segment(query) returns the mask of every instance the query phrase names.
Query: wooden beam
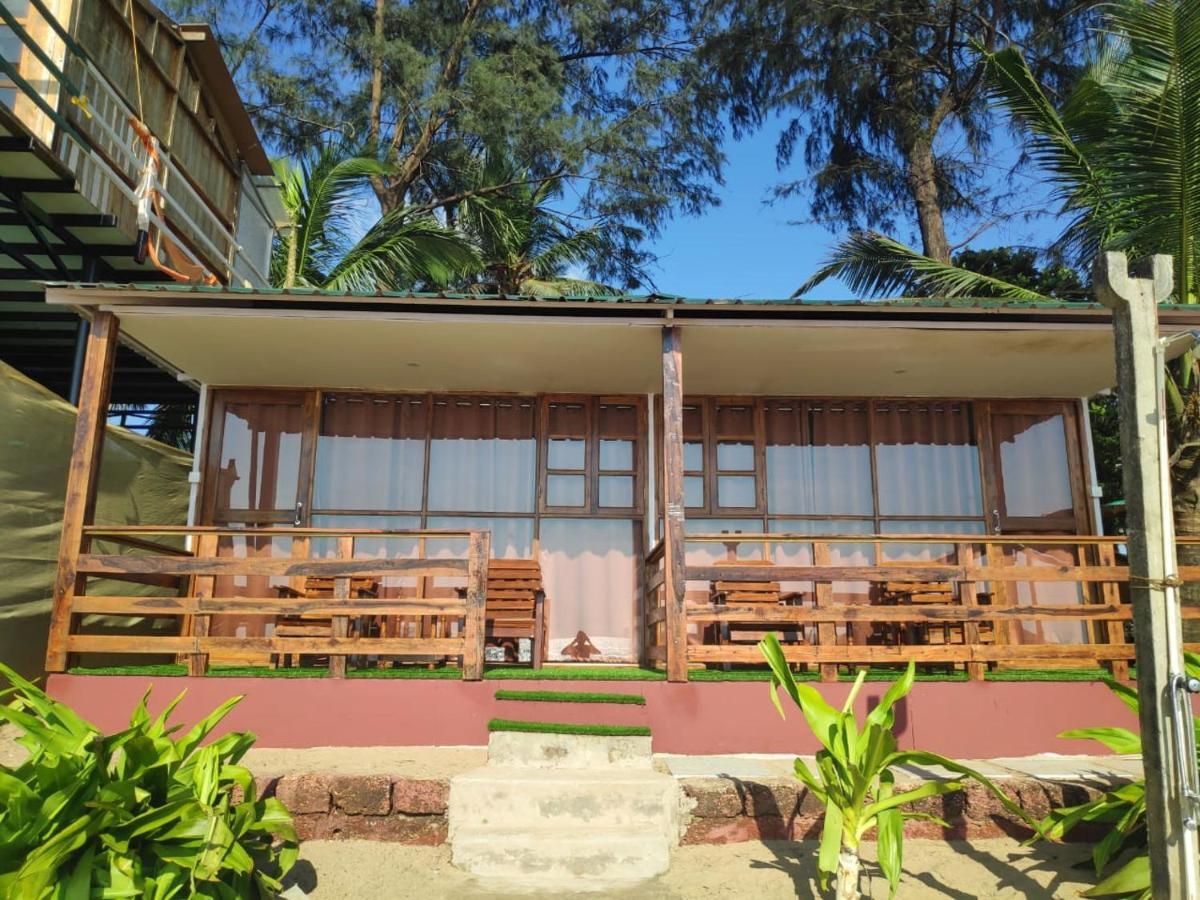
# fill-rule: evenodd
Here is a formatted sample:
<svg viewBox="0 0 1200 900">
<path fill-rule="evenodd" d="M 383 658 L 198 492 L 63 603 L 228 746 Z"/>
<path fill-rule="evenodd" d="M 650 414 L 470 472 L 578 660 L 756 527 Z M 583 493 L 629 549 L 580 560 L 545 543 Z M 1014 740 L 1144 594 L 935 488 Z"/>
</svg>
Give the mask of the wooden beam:
<svg viewBox="0 0 1200 900">
<path fill-rule="evenodd" d="M 486 604 L 488 569 L 490 554 L 490 531 L 471 532 L 468 551 L 467 570 L 468 583 L 466 595 L 466 612 L 463 631 L 462 648 L 462 665 L 463 679 L 477 681 L 482 679 L 484 670 L 486 634 Z"/>
<path fill-rule="evenodd" d="M 99 311 L 94 314 L 89 332 L 72 450 L 67 476 L 62 528 L 46 657 L 46 671 L 59 672 L 66 669 L 68 660 L 67 640 L 71 631 L 73 601 L 76 594 L 84 592 L 86 579 L 80 577 L 77 567 L 78 556 L 84 549 L 83 529 L 93 521 L 119 326 L 117 317 L 109 312 Z"/>
<path fill-rule="evenodd" d="M 228 575 L 273 576 L 282 577 L 323 576 L 329 577 L 404 574 L 414 576 L 463 576 L 467 571 L 467 561 L 460 559 L 423 560 L 419 559 L 364 559 L 347 561 L 336 559 L 304 559 L 287 557 L 213 558 L 191 558 L 148 556 L 84 554 L 79 557 L 79 572 L 104 577 L 131 575 Z"/>
<path fill-rule="evenodd" d="M 683 420 L 682 356 L 680 327 L 672 325 L 662 329 L 663 422 L 663 501 L 664 527 L 667 676 L 670 682 L 684 682 L 688 681 L 685 591 L 683 453 Z"/>
<path fill-rule="evenodd" d="M 199 650 L 199 641 L 208 637 L 211 626 L 211 617 L 205 613 L 194 617 L 191 621 L 191 635 L 197 639 L 197 650 L 188 656 L 188 675 L 200 676 L 207 672 L 209 661 L 209 655 Z M 196 576 L 192 581 L 192 592 L 196 602 L 200 605 L 207 599 L 212 597 L 215 589 L 215 576 L 205 574 Z M 215 558 L 219 550 L 219 536 L 212 534 L 203 534 L 197 540 L 196 556 L 200 558 Z"/>
<path fill-rule="evenodd" d="M 334 579 L 333 600 L 343 604 L 349 601 L 351 590 L 351 580 L 349 576 L 339 576 Z M 349 619 L 346 614 L 332 616 L 331 622 L 331 636 L 335 639 L 347 639 L 349 632 Z M 353 560 L 354 537 L 350 536 L 340 536 L 336 543 L 336 555 L 339 560 Z M 329 658 L 329 668 L 330 678 L 345 678 L 347 659 L 344 655 L 331 654 Z"/>
</svg>

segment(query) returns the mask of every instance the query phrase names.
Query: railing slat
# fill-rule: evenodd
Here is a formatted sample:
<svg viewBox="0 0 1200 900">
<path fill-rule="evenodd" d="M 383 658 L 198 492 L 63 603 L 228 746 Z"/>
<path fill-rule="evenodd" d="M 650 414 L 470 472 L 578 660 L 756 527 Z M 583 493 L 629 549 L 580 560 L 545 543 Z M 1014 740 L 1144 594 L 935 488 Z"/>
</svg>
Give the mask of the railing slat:
<svg viewBox="0 0 1200 900">
<path fill-rule="evenodd" d="M 188 575 L 231 576 L 236 575 L 290 577 L 317 576 L 365 576 L 395 574 L 406 574 L 416 576 L 462 576 L 467 574 L 467 559 L 426 560 L 416 559 L 372 559 L 368 560 L 300 559 L 285 557 L 265 557 L 247 558 L 206 556 L 184 557 L 85 554 L 80 556 L 78 572 L 96 576 L 135 574 L 179 576 Z M 216 539 L 216 535 L 209 534 L 201 536 Z"/>
</svg>

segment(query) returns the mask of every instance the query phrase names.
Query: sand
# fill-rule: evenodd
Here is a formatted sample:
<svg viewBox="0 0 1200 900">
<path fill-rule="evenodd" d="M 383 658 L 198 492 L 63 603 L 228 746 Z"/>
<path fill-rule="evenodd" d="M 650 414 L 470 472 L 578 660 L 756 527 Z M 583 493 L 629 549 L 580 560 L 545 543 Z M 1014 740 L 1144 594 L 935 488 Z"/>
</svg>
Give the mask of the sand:
<svg viewBox="0 0 1200 900">
<path fill-rule="evenodd" d="M 905 844 L 905 873 L 897 896 L 906 900 L 918 898 L 1013 898 L 1076 898 L 1088 885 L 1089 870 L 1072 868 L 1089 854 L 1084 845 L 1023 847 L 1008 838 L 969 843 L 910 840 Z M 451 866 L 448 847 L 425 848 L 363 841 L 313 842 L 304 843 L 293 879 L 316 900 L 406 898 L 430 900 L 510 900 L 514 894 L 497 892 Z M 727 845 L 682 847 L 677 851 L 669 874 L 634 888 L 579 896 L 625 900 L 694 900 L 698 898 L 752 898 L 756 900 L 787 900 L 820 896 L 815 879 L 815 843 L 744 843 Z M 883 900 L 888 897 L 887 884 L 877 869 L 868 864 L 862 883 L 863 896 Z M 863 857 L 873 857 L 873 847 L 866 846 Z"/>
</svg>

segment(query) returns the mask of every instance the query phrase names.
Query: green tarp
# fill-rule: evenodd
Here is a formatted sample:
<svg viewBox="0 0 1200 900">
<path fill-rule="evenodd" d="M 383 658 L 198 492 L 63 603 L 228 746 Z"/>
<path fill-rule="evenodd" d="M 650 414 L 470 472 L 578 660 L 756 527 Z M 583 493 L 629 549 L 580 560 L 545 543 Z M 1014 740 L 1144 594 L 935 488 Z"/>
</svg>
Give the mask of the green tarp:
<svg viewBox="0 0 1200 900">
<path fill-rule="evenodd" d="M 65 481 L 75 424 L 75 408 L 0 361 L 0 659 L 27 674 L 41 673 L 65 492 Z M 187 518 L 189 457 L 181 451 L 110 425 L 104 447 L 95 522 L 99 524 L 184 524 Z"/>
</svg>

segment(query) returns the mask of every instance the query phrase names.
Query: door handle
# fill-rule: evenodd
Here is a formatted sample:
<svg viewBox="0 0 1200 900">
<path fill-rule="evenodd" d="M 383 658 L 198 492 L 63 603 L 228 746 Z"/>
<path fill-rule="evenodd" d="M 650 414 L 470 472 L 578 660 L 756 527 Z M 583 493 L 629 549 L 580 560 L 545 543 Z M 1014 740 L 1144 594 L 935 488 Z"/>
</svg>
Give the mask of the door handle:
<svg viewBox="0 0 1200 900">
<path fill-rule="evenodd" d="M 999 510 L 995 508 L 992 510 L 993 524 L 993 534 L 1001 534 L 1001 524 Z"/>
<path fill-rule="evenodd" d="M 297 502 L 295 510 L 295 513 L 293 525 L 299 528 L 302 524 L 303 516 L 303 502 Z"/>
</svg>

